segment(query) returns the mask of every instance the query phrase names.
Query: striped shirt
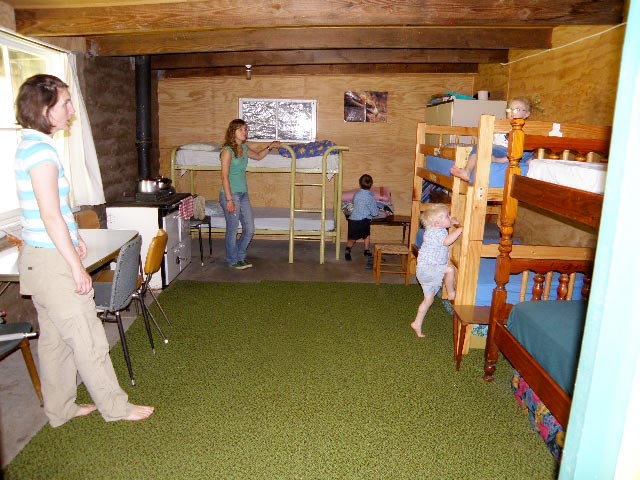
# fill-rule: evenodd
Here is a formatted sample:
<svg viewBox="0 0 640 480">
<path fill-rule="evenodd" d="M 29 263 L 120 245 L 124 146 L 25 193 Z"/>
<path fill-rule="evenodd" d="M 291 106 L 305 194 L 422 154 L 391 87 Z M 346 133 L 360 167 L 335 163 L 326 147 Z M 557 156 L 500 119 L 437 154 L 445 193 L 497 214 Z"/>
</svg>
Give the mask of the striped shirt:
<svg viewBox="0 0 640 480">
<path fill-rule="evenodd" d="M 78 228 L 73 216 L 69 202 L 70 185 L 66 178 L 53 139 L 49 136 L 33 129 L 23 129 L 22 137 L 17 149 L 15 159 L 15 172 L 19 201 L 21 209 L 22 239 L 27 245 L 44 248 L 55 248 L 54 244 L 46 231 L 40 212 L 33 189 L 30 174 L 30 170 L 49 161 L 58 169 L 58 188 L 60 207 L 60 211 L 68 227 L 73 244 L 78 246 Z"/>
</svg>

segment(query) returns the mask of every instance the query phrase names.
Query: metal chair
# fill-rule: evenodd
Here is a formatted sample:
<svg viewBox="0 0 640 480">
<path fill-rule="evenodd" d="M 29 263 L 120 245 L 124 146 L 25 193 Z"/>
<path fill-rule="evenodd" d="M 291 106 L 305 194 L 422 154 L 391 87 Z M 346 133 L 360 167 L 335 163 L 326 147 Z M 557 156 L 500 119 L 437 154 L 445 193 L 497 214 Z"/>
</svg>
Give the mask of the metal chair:
<svg viewBox="0 0 640 480">
<path fill-rule="evenodd" d="M 212 255 L 211 216 L 205 215 L 203 219 L 197 219 L 193 217 L 190 220 L 190 230 L 197 230 L 198 232 L 199 248 L 200 252 L 201 266 L 204 266 L 203 253 L 202 230 L 203 226 L 208 226 L 209 255 Z"/>
<path fill-rule="evenodd" d="M 120 250 L 116 263 L 115 270 L 105 271 L 101 279 L 94 281 L 94 286 L 96 309 L 103 313 L 100 316 L 103 321 L 113 322 L 117 323 L 126 362 L 132 386 L 136 386 L 124 329 L 122 322 L 121 313 L 131 302 L 138 287 L 138 265 L 140 254 L 142 239 L 139 234 L 123 246 Z M 147 316 L 147 311 L 142 309 L 143 317 L 153 354 L 155 349 L 151 330 Z M 109 317 L 109 313 L 114 314 L 115 320 Z"/>
<path fill-rule="evenodd" d="M 21 351 L 33 385 L 42 407 L 43 401 L 39 376 L 30 350 L 29 337 L 36 336 L 36 333 L 32 333 L 32 324 L 25 322 L 0 324 L 0 360 L 5 358 L 19 348 Z"/>
<path fill-rule="evenodd" d="M 149 245 L 144 265 L 144 268 L 140 262 L 140 276 L 138 282 L 138 286 L 133 298 L 137 300 L 141 310 L 147 312 L 162 337 L 165 344 L 169 342 L 152 313 L 147 306 L 146 296 L 147 292 L 151 295 L 152 299 L 169 325 L 172 325 L 169 319 L 153 291 L 149 286 L 153 275 L 159 271 L 163 260 L 168 240 L 167 234 L 165 230 L 159 229 L 156 235 L 151 241 Z"/>
</svg>

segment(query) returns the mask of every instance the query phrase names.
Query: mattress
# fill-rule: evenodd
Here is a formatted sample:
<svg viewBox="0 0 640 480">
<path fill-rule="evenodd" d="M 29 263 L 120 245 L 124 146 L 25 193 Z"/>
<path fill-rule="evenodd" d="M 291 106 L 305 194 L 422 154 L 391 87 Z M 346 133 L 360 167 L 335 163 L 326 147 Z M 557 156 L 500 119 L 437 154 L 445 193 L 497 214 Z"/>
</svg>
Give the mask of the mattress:
<svg viewBox="0 0 640 480">
<path fill-rule="evenodd" d="M 555 160 L 533 159 L 529 161 L 529 167 L 527 177 L 581 190 L 588 191 L 594 193 L 603 194 L 606 180 L 607 163 L 591 163 L 562 160 Z"/>
<path fill-rule="evenodd" d="M 526 302 L 515 305 L 511 312 L 507 325 L 507 329 L 566 393 L 571 396 L 573 392 L 586 314 L 587 304 L 581 301 L 575 302 L 540 301 L 538 302 Z"/>
<path fill-rule="evenodd" d="M 532 159 L 521 165 L 521 174 L 528 177 L 560 185 L 600 194 L 603 193 L 606 180 L 607 163 L 592 163 L 563 160 Z M 429 170 L 442 175 L 450 176 L 450 169 L 455 163 L 451 160 L 427 155 L 426 160 Z M 502 188 L 508 164 L 491 162 L 489 188 Z M 475 171 L 471 177 L 471 184 L 473 182 Z"/>
<path fill-rule="evenodd" d="M 496 260 L 493 258 L 480 258 L 480 264 L 478 282 L 476 293 L 476 300 L 475 304 L 478 306 L 490 306 L 493 291 L 496 286 L 494 277 Z M 514 304 L 519 302 L 522 279 L 522 273 L 515 275 L 511 275 L 509 281 L 505 287 L 507 294 L 507 303 Z M 581 300 L 581 294 L 583 274 L 577 274 L 573 293 L 572 300 Z M 530 300 L 532 296 L 532 290 L 534 282 L 534 274 L 530 273 L 527 284 L 525 300 Z M 550 289 L 550 298 L 555 298 L 559 282 L 557 273 L 554 273 Z"/>
<path fill-rule="evenodd" d="M 219 169 L 221 165 L 220 160 L 220 151 L 210 151 L 179 149 L 176 152 L 176 168 L 192 166 L 207 167 L 211 169 Z M 270 153 L 260 161 L 249 159 L 247 169 L 278 169 L 290 171 L 291 167 L 291 159 L 283 156 L 278 153 Z M 317 157 L 297 158 L 296 163 L 297 170 L 303 170 L 309 173 L 322 173 L 322 156 Z M 327 156 L 327 166 L 328 178 L 332 178 L 333 174 L 338 173 L 339 163 L 339 153 L 333 153 Z"/>
<path fill-rule="evenodd" d="M 492 294 L 496 286 L 495 279 L 495 258 L 481 258 L 480 262 L 475 305 L 478 306 L 491 306 Z M 509 281 L 505 287 L 507 294 L 507 303 L 516 304 L 520 302 L 520 295 L 522 279 L 523 274 L 511 275 Z M 491 223 L 485 225 L 485 229 L 483 239 L 483 244 L 495 244 L 499 243 L 500 235 L 500 230 L 496 224 Z M 581 300 L 581 289 L 583 278 L 583 274 L 577 274 L 573 293 L 572 300 Z M 530 300 L 532 296 L 532 289 L 534 282 L 534 274 L 529 273 L 529 276 L 526 289 L 525 300 Z M 558 274 L 554 274 L 550 288 L 551 296 L 554 297 L 559 283 L 558 278 Z M 422 241 L 423 229 L 419 229 L 417 233 L 415 243 L 416 247 L 420 248 Z M 479 333 L 487 328 L 479 327 L 476 332 Z M 513 243 L 517 245 L 518 241 Z"/>
<path fill-rule="evenodd" d="M 253 208 L 255 226 L 256 230 L 288 231 L 290 223 L 290 210 L 287 208 L 257 208 Z M 294 222 L 294 230 L 299 231 L 309 231 L 311 232 L 320 231 L 320 217 L 318 213 L 296 212 Z M 211 217 L 211 224 L 212 228 L 225 230 L 226 226 L 224 216 L 220 214 Z M 335 223 L 333 219 L 333 210 L 327 210 L 327 217 L 325 223 L 325 231 L 331 231 L 335 230 Z"/>
<path fill-rule="evenodd" d="M 450 170 L 454 165 L 454 161 L 440 157 L 430 156 L 426 156 L 426 163 L 429 170 L 442 175 L 451 176 Z M 490 169 L 489 188 L 503 188 L 505 176 L 508 165 L 508 163 L 498 163 L 492 162 Z M 527 164 L 522 164 L 521 169 L 522 175 L 526 175 L 528 168 Z M 470 183 L 473 183 L 475 171 L 472 174 Z"/>
</svg>

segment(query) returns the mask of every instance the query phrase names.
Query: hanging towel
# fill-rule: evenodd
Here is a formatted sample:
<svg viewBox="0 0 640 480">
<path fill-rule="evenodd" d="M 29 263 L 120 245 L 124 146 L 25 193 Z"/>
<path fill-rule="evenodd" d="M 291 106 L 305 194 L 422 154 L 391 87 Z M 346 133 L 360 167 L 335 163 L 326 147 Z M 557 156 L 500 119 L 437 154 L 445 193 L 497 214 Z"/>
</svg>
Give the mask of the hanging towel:
<svg viewBox="0 0 640 480">
<path fill-rule="evenodd" d="M 205 198 L 201 195 L 195 195 L 193 198 L 194 207 L 193 214 L 194 219 L 199 220 L 203 220 L 206 215 L 206 205 Z"/>
<path fill-rule="evenodd" d="M 189 196 L 182 200 L 179 206 L 179 215 L 182 219 L 189 220 L 193 216 L 194 208 L 194 201 L 192 196 Z"/>
</svg>

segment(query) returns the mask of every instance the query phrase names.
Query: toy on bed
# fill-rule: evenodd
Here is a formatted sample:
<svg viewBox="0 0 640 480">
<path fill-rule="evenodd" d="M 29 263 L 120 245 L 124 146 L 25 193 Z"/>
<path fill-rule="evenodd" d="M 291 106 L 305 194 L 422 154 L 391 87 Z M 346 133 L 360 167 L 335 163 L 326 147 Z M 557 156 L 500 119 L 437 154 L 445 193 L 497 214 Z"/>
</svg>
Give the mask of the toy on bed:
<svg viewBox="0 0 640 480">
<path fill-rule="evenodd" d="M 451 214 L 460 220 L 465 229 L 460 241 L 451 249 L 451 261 L 458 268 L 456 305 L 480 307 L 463 309 L 464 324 L 474 324 L 473 317 L 487 318 L 493 287 L 494 260 L 498 254 L 498 236 L 490 237 L 496 226 L 488 221 L 487 214 L 500 214 L 503 197 L 503 186 L 508 164 L 490 162 L 494 134 L 509 134 L 512 126 L 508 120 L 495 121 L 492 116 L 482 115 L 477 128 L 435 126 L 418 124 L 410 235 L 414 240 L 418 232 L 419 216 L 425 206 L 422 201 L 423 180 L 427 180 L 449 191 L 451 195 Z M 603 188 L 606 171 L 604 163 L 586 163 L 582 160 L 596 156 L 580 142 L 585 135 L 608 139 L 611 128 L 529 121 L 524 127 L 529 136 L 527 151 L 536 151 L 535 158 L 529 161 L 529 174 L 546 170 L 552 171 L 554 176 L 576 185 L 585 183 L 577 172 L 588 172 L 588 183 Z M 542 258 L 587 258 L 593 253 L 588 249 L 563 251 L 563 247 L 536 246 L 514 251 L 514 255 L 535 256 Z M 466 182 L 450 175 L 449 170 L 454 165 L 464 168 L 471 148 L 466 144 L 451 144 L 451 140 L 462 139 L 467 143 L 477 141 L 478 157 L 474 182 Z M 525 274 L 511 283 L 511 295 L 518 299 L 521 291 L 527 291 L 533 280 Z M 473 336 L 474 346 L 483 348 L 484 340 Z M 564 143 L 568 139 L 574 139 L 568 149 Z M 417 246 L 413 244 L 412 253 L 417 255 Z M 486 333 L 486 327 L 474 330 Z M 536 168 L 540 162 L 545 168 Z M 462 352 L 468 351 L 468 342 Z M 431 144 L 424 140 L 430 138 Z"/>
<path fill-rule="evenodd" d="M 343 152 L 350 150 L 345 146 L 339 146 L 327 141 L 320 141 L 309 144 L 292 146 L 284 145 L 279 151 L 285 152 L 287 157 L 278 152 L 272 152 L 259 161 L 249 159 L 246 172 L 275 173 L 289 173 L 289 203 L 281 208 L 270 207 L 266 208 L 253 207 L 257 235 L 289 235 L 289 263 L 293 263 L 294 239 L 319 239 L 320 263 L 324 263 L 325 239 L 334 240 L 336 247 L 336 259 L 340 258 L 340 249 L 341 225 L 339 208 L 341 199 L 342 185 Z M 221 167 L 219 145 L 203 143 L 184 145 L 174 148 L 171 154 L 171 176 L 174 186 L 176 171 L 182 174 L 189 173 L 190 193 L 195 193 L 194 173 L 205 171 L 219 171 Z M 319 191 L 319 195 L 309 195 L 310 199 L 318 197 L 316 208 L 300 208 L 301 198 L 304 189 L 314 189 L 314 193 Z M 302 181 L 297 174 L 318 174 L 321 178 L 314 182 Z M 224 227 L 217 224 L 217 217 L 212 217 L 212 228 L 214 232 L 224 231 Z M 329 188 L 329 182 L 333 183 L 333 192 Z"/>
<path fill-rule="evenodd" d="M 510 137 L 510 153 L 502 205 L 500 250 L 495 263 L 495 288 L 493 293 L 485 355 L 484 380 L 492 382 L 500 351 L 518 372 L 513 381 L 513 389 L 522 405 L 531 405 L 530 418 L 556 458 L 560 460 L 564 429 L 567 425 L 586 312 L 589 287 L 588 276 L 592 270 L 593 254 L 585 257 L 580 249 L 569 247 L 546 247 L 552 249 L 557 248 L 558 255 L 553 255 L 553 250 L 546 251 L 544 255 L 535 255 L 536 247 L 512 244 L 518 201 L 598 230 L 603 195 L 521 176 L 519 162 L 523 152 L 546 142 L 554 143 L 554 149 L 570 149 L 579 153 L 608 151 L 610 130 L 605 127 L 582 127 L 578 133 L 582 138 L 549 139 L 539 135 L 530 135 L 523 131 L 523 121 L 515 119 Z M 511 305 L 507 295 L 507 287 L 512 274 L 533 270 L 535 283 L 532 289 L 532 301 Z M 556 289 L 558 301 L 545 301 L 550 293 L 546 284 L 548 272 L 560 273 L 560 282 Z M 567 301 L 576 289 L 580 292 L 581 301 Z M 575 282 L 576 271 L 586 275 L 582 285 Z"/>
</svg>

